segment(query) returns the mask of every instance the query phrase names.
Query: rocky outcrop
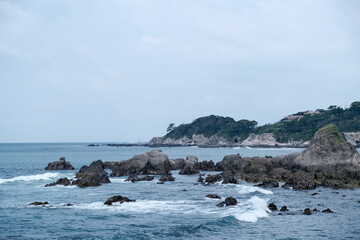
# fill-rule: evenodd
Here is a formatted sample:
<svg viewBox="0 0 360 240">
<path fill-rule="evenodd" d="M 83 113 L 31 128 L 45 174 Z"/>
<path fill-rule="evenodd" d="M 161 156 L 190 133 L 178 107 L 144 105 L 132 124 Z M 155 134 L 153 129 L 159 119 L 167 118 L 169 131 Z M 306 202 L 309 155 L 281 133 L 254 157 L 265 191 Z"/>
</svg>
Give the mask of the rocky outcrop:
<svg viewBox="0 0 360 240">
<path fill-rule="evenodd" d="M 45 187 L 49 187 L 57 185 L 61 185 L 68 186 L 71 184 L 71 180 L 69 180 L 69 179 L 65 177 L 66 178 L 61 178 L 59 179 L 55 182 L 48 184 L 45 185 Z"/>
<path fill-rule="evenodd" d="M 269 133 L 257 134 L 251 133 L 248 138 L 243 141 L 240 145 L 242 146 L 255 147 L 306 147 L 308 143 L 309 142 L 303 141 L 292 141 L 285 143 L 281 143 L 277 141 L 276 140 L 273 133 Z"/>
<path fill-rule="evenodd" d="M 175 178 L 171 175 L 165 175 L 161 176 L 159 180 L 160 182 L 171 181 L 175 181 Z"/>
<path fill-rule="evenodd" d="M 199 172 L 198 158 L 195 156 L 187 156 L 185 162 L 185 166 L 180 170 L 179 174 L 182 175 L 188 175 L 200 173 Z"/>
<path fill-rule="evenodd" d="M 71 163 L 65 160 L 65 157 L 60 157 L 59 161 L 55 161 L 51 163 L 50 162 L 46 168 L 45 166 L 45 170 L 74 170 L 74 168 L 71 164 Z"/>
<path fill-rule="evenodd" d="M 357 148 L 360 148 L 360 132 L 345 132 L 343 133 L 346 140 L 348 142 Z"/>
<path fill-rule="evenodd" d="M 88 166 L 84 166 L 76 173 L 76 177 L 77 179 L 72 182 L 72 185 L 76 185 L 82 188 L 84 187 L 99 186 L 103 183 L 110 183 L 110 181 L 108 177 L 108 173 L 104 170 L 104 163 L 100 160 L 96 160 L 98 161 L 94 161 Z"/>
<path fill-rule="evenodd" d="M 169 159 L 170 164 L 171 168 L 171 170 L 178 170 L 182 168 L 186 165 L 185 160 L 183 158 L 180 158 L 176 159 Z"/>
<path fill-rule="evenodd" d="M 122 161 L 118 162 L 106 162 L 105 164 L 106 168 L 108 168 L 112 170 L 111 176 L 128 176 L 133 174 L 138 175 L 145 175 L 149 174 L 154 175 L 163 175 L 170 174 L 171 166 L 168 156 L 159 150 L 154 150 L 143 154 L 135 156 L 129 160 Z"/>
<path fill-rule="evenodd" d="M 221 199 L 221 197 L 219 195 L 215 194 L 210 194 L 206 195 L 207 198 L 216 199 Z"/>
<path fill-rule="evenodd" d="M 208 138 L 201 134 L 197 135 L 198 134 L 193 134 L 189 139 L 188 135 L 178 139 L 175 139 L 167 137 L 155 137 L 150 140 L 146 146 L 153 147 L 166 146 L 170 147 L 183 146 L 189 146 L 210 147 L 220 147 L 235 146 L 235 144 L 233 143 L 229 143 L 225 138 L 214 135 L 209 138 Z"/>
<path fill-rule="evenodd" d="M 104 204 L 107 205 L 111 205 L 115 202 L 119 202 L 121 204 L 125 202 L 135 202 L 135 200 L 132 200 L 127 197 L 119 195 L 118 195 L 111 197 L 108 199 L 107 200 Z"/>
</svg>

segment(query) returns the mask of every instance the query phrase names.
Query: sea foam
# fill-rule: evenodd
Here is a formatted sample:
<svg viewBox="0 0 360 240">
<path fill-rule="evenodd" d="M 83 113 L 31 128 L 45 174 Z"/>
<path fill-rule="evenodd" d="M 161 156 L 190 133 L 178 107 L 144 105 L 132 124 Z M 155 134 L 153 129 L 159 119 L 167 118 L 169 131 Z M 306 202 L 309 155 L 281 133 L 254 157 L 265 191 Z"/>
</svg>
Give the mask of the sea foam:
<svg viewBox="0 0 360 240">
<path fill-rule="evenodd" d="M 247 194 L 255 192 L 257 192 L 268 195 L 273 193 L 272 191 L 268 190 L 253 186 L 242 185 L 238 185 L 237 188 L 238 192 L 241 194 Z"/>
<path fill-rule="evenodd" d="M 60 174 L 58 173 L 54 172 L 56 173 L 48 173 L 32 175 L 24 176 L 19 176 L 8 179 L 0 179 L 0 184 L 1 184 L 18 181 L 23 181 L 27 182 L 31 181 L 48 180 L 55 178 Z"/>
<path fill-rule="evenodd" d="M 260 218 L 268 217 L 268 213 L 269 209 L 267 207 L 267 203 L 268 199 L 263 199 L 256 196 L 254 196 L 250 198 L 250 199 L 243 203 L 241 203 L 234 207 L 231 207 L 222 214 L 225 216 L 230 216 L 230 215 L 234 216 L 237 220 L 241 221 L 250 222 L 255 222 Z"/>
</svg>

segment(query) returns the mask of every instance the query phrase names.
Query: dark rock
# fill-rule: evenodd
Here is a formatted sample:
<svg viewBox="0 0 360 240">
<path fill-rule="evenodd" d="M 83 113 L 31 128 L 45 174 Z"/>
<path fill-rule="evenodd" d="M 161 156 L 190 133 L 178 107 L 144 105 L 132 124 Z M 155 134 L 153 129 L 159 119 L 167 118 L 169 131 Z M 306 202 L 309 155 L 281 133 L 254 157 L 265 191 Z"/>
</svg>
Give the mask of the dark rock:
<svg viewBox="0 0 360 240">
<path fill-rule="evenodd" d="M 214 175 L 210 175 L 210 174 L 205 178 L 205 182 L 208 184 L 213 184 L 222 180 L 222 176 L 220 174 Z"/>
<path fill-rule="evenodd" d="M 28 204 L 31 205 L 36 205 L 34 206 L 43 205 L 48 205 L 49 203 L 47 201 L 43 202 L 39 202 L 35 201 L 35 202 Z"/>
<path fill-rule="evenodd" d="M 204 183 L 204 179 L 199 173 L 199 177 L 197 181 L 197 182 L 202 183 Z"/>
<path fill-rule="evenodd" d="M 323 209 L 322 213 L 333 213 L 333 211 L 328 208 L 324 210 Z"/>
<path fill-rule="evenodd" d="M 311 211 L 314 212 L 321 212 L 316 208 L 315 208 Z"/>
<path fill-rule="evenodd" d="M 305 215 L 311 215 L 312 213 L 310 209 L 308 208 L 306 208 L 303 212 L 302 214 Z"/>
<path fill-rule="evenodd" d="M 73 204 L 69 203 L 65 204 L 62 206 L 73 206 Z"/>
<path fill-rule="evenodd" d="M 135 202 L 135 200 L 132 200 L 126 197 L 124 197 L 120 195 L 115 195 L 117 196 L 110 197 L 104 204 L 108 205 L 112 205 L 112 203 L 117 202 L 119 202 L 121 204 L 124 202 Z"/>
<path fill-rule="evenodd" d="M 66 178 L 61 178 L 59 179 L 55 182 L 48 184 L 45 185 L 45 187 L 49 187 L 57 185 L 62 185 L 67 186 L 71 184 L 70 180 L 69 179 L 65 177 Z"/>
<path fill-rule="evenodd" d="M 163 181 L 161 182 L 168 181 L 175 181 L 175 178 L 171 175 L 167 174 L 169 175 L 164 175 L 160 177 L 159 181 Z"/>
<path fill-rule="evenodd" d="M 154 178 L 154 176 L 149 176 L 147 175 L 139 178 L 137 175 L 131 175 L 124 181 L 131 181 L 133 183 L 139 181 L 152 181 Z"/>
<path fill-rule="evenodd" d="M 50 162 L 46 168 L 45 166 L 45 170 L 74 170 L 74 168 L 71 164 L 70 162 L 65 161 L 65 157 L 62 157 L 58 160 L 60 161 L 55 161 L 51 163 Z"/>
<path fill-rule="evenodd" d="M 85 187 L 96 186 L 100 186 L 102 182 L 103 183 L 110 183 L 110 181 L 108 177 L 108 173 L 104 170 L 104 163 L 100 160 L 96 160 L 98 161 L 94 161 L 88 166 L 83 166 L 76 174 L 76 176 L 77 180 L 72 181 L 72 185 L 76 185 L 82 188 Z"/>
<path fill-rule="evenodd" d="M 184 191 L 188 191 L 185 189 L 181 190 Z"/>
<path fill-rule="evenodd" d="M 163 175 L 170 174 L 171 166 L 168 156 L 159 150 L 154 150 L 143 154 L 135 156 L 129 160 L 117 162 L 106 162 L 104 167 L 112 170 L 111 176 L 129 176 L 133 174 L 136 175 Z"/>
<path fill-rule="evenodd" d="M 228 183 L 234 184 L 238 184 L 238 181 L 236 177 L 235 178 L 235 173 L 231 171 L 227 170 L 225 170 L 224 172 L 223 170 L 222 177 L 223 175 L 223 180 L 222 184 L 230 184 Z"/>
<path fill-rule="evenodd" d="M 261 184 L 255 185 L 257 186 L 266 187 L 264 188 L 271 187 L 279 187 L 279 183 L 275 180 L 264 180 Z"/>
<path fill-rule="evenodd" d="M 238 201 L 234 198 L 232 197 L 228 197 L 225 199 L 226 200 L 222 202 L 216 205 L 216 206 L 221 207 L 235 205 L 237 205 Z"/>
<path fill-rule="evenodd" d="M 221 199 L 221 197 L 219 195 L 215 194 L 209 194 L 205 196 L 208 198 L 217 199 Z"/>
<path fill-rule="evenodd" d="M 277 210 L 277 206 L 273 203 L 270 203 L 268 206 L 268 208 L 272 211 L 276 211 Z"/>
<path fill-rule="evenodd" d="M 227 197 L 225 200 L 226 207 L 227 206 L 233 205 L 237 205 L 238 202 L 237 199 L 236 199 L 232 197 Z"/>
<path fill-rule="evenodd" d="M 180 170 L 179 174 L 182 175 L 187 175 L 198 174 L 199 172 L 198 158 L 194 156 L 187 156 L 185 162 L 185 166 Z"/>
<path fill-rule="evenodd" d="M 317 192 L 310 194 L 313 196 L 320 194 L 319 193 L 315 193 Z"/>
<path fill-rule="evenodd" d="M 198 163 L 199 165 L 199 170 L 204 171 L 219 171 L 218 169 L 212 160 L 208 161 L 203 161 Z"/>
<path fill-rule="evenodd" d="M 288 206 L 282 206 L 280 210 L 281 211 L 289 211 L 287 207 Z"/>
<path fill-rule="evenodd" d="M 284 215 L 282 213 L 278 213 L 278 215 Z"/>
<path fill-rule="evenodd" d="M 164 184 L 164 182 L 160 181 L 158 182 L 156 183 L 158 184 Z"/>
<path fill-rule="evenodd" d="M 318 185 L 311 174 L 303 171 L 297 171 L 289 178 L 283 186 L 284 188 L 288 188 L 291 187 L 295 190 L 300 190 L 315 189 Z"/>
</svg>

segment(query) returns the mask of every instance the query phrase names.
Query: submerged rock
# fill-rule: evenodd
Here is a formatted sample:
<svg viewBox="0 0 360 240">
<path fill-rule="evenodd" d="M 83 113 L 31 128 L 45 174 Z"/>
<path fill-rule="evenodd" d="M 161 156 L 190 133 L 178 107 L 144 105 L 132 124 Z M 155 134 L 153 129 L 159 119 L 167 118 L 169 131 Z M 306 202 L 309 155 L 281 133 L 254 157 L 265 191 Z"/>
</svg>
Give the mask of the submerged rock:
<svg viewBox="0 0 360 240">
<path fill-rule="evenodd" d="M 221 197 L 219 195 L 215 194 L 209 194 L 205 196 L 208 198 L 217 199 L 221 199 Z"/>
<path fill-rule="evenodd" d="M 308 208 L 306 208 L 303 212 L 302 214 L 305 215 L 311 215 L 312 213 L 312 211 Z"/>
<path fill-rule="evenodd" d="M 324 210 L 323 209 L 322 213 L 333 213 L 333 211 L 328 208 Z"/>
<path fill-rule="evenodd" d="M 282 206 L 280 210 L 281 211 L 289 211 L 287 207 L 288 206 Z"/>
<path fill-rule="evenodd" d="M 264 187 L 266 188 L 279 187 L 279 183 L 275 180 L 264 180 L 261 184 L 255 185 L 258 186 Z"/>
<path fill-rule="evenodd" d="M 59 161 L 55 161 L 51 163 L 50 162 L 46 168 L 45 166 L 45 170 L 74 170 L 74 168 L 71 164 L 71 163 L 65 160 L 65 157 L 60 157 Z"/>
<path fill-rule="evenodd" d="M 108 199 L 107 200 L 104 204 L 108 205 L 112 205 L 115 202 L 119 202 L 121 204 L 125 202 L 134 202 L 137 200 L 132 200 L 124 196 L 118 195 L 111 197 Z"/>
<path fill-rule="evenodd" d="M 35 201 L 35 202 L 28 204 L 31 205 L 36 205 L 34 206 L 42 205 L 42 206 L 50 204 L 46 201 L 44 202 L 39 202 Z"/>
<path fill-rule="evenodd" d="M 216 205 L 216 206 L 221 207 L 235 205 L 237 205 L 238 202 L 237 199 L 236 199 L 232 197 L 228 197 L 225 199 L 226 200 L 222 202 Z"/>
<path fill-rule="evenodd" d="M 277 206 L 273 203 L 270 203 L 268 206 L 268 208 L 272 211 L 276 211 L 277 210 Z"/>
<path fill-rule="evenodd" d="M 159 181 L 163 182 L 168 181 L 175 181 L 175 178 L 170 174 L 166 174 L 168 175 L 164 175 L 160 177 Z"/>
<path fill-rule="evenodd" d="M 139 181 L 152 181 L 154 178 L 154 176 L 150 176 L 148 175 L 141 177 L 136 176 L 138 175 L 131 175 L 124 181 L 131 181 L 133 183 Z"/>
</svg>

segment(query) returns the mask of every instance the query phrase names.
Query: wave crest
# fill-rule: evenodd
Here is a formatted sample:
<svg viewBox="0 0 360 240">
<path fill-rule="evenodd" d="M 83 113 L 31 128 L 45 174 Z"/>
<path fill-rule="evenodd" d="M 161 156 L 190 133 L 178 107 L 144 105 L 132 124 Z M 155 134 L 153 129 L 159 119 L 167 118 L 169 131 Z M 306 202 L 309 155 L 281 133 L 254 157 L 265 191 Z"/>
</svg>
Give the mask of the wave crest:
<svg viewBox="0 0 360 240">
<path fill-rule="evenodd" d="M 45 174 L 40 174 L 24 176 L 19 176 L 8 179 L 1 179 L 0 177 L 0 184 L 1 184 L 18 181 L 23 181 L 27 182 L 32 181 L 46 180 L 50 180 L 57 177 L 60 174 L 58 173 L 43 173 Z"/>
</svg>

